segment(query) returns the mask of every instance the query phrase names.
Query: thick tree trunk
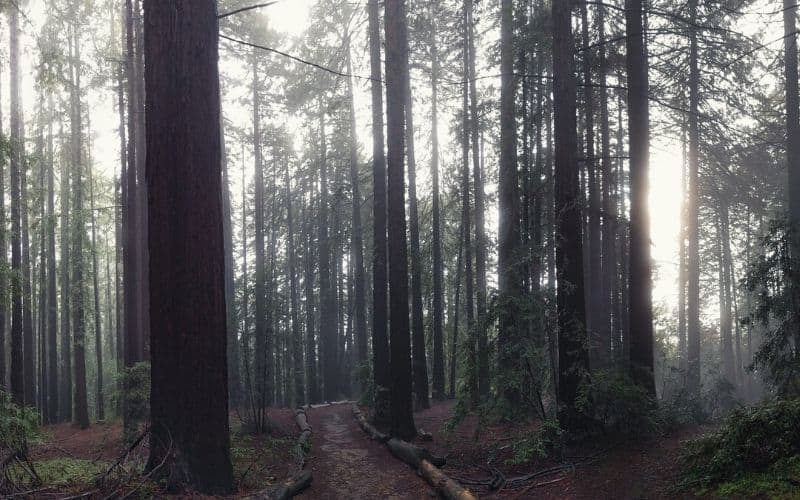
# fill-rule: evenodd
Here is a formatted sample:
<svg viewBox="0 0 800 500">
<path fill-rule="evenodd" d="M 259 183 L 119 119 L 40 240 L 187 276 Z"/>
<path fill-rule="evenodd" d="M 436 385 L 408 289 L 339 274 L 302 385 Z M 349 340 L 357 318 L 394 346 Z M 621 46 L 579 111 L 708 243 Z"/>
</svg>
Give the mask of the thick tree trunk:
<svg viewBox="0 0 800 500">
<path fill-rule="evenodd" d="M 383 89 L 382 84 L 380 19 L 379 0 L 369 0 L 368 6 L 371 79 L 373 155 L 373 306 L 372 339 L 373 356 L 372 363 L 375 392 L 375 423 L 379 425 L 387 425 L 390 420 L 389 412 L 390 358 L 387 328 L 388 324 L 387 265 L 388 261 L 387 230 L 387 194 L 386 161 L 384 148 Z"/>
<path fill-rule="evenodd" d="M 498 200 L 499 207 L 498 236 L 498 270 L 500 302 L 498 342 L 498 382 L 507 411 L 516 411 L 521 403 L 524 386 L 522 361 L 519 352 L 525 336 L 525 323 L 521 319 L 524 315 L 523 308 L 524 290 L 520 227 L 520 207 L 517 165 L 517 140 L 515 104 L 516 80 L 514 74 L 514 16 L 512 0 L 501 0 L 501 53 L 500 154 Z"/>
<path fill-rule="evenodd" d="M 406 230 L 405 207 L 404 159 L 405 147 L 405 106 L 407 102 L 408 52 L 406 9 L 405 0 L 385 0 L 386 73 L 387 99 L 387 134 L 389 138 L 387 158 L 388 184 L 388 238 L 390 243 L 389 252 L 390 319 L 391 323 L 391 434 L 404 439 L 410 439 L 416 436 L 412 407 L 412 382 L 409 330 L 408 255 Z"/>
<path fill-rule="evenodd" d="M 559 322 L 558 355 L 558 383 L 559 419 L 565 428 L 573 430 L 581 426 L 575 405 L 579 387 L 588 374 L 588 355 L 586 348 L 584 277 L 581 226 L 582 214 L 578 203 L 579 192 L 578 165 L 577 161 L 576 86 L 574 71 L 574 49 L 571 19 L 572 0 L 553 2 L 552 10 L 553 22 L 553 38 L 555 141 L 555 208 L 558 215 L 557 226 L 556 264 L 558 275 L 557 305 Z"/>
<path fill-rule="evenodd" d="M 650 221 L 648 206 L 650 140 L 648 58 L 646 50 L 643 19 L 644 13 L 642 0 L 626 0 L 626 12 L 629 136 L 631 184 L 630 251 L 629 291 L 630 295 L 630 356 L 632 376 L 650 395 L 655 396 L 651 258 Z"/>
<path fill-rule="evenodd" d="M 320 317 L 321 360 L 322 366 L 323 390 L 323 399 L 327 401 L 336 401 L 338 394 L 337 373 L 338 375 L 337 358 L 338 353 L 337 336 L 336 286 L 333 280 L 334 268 L 332 268 L 331 245 L 328 229 L 330 203 L 328 189 L 328 177 L 327 136 L 324 111 L 320 111 L 320 134 L 321 146 L 320 169 L 319 229 L 318 247 L 319 251 L 320 299 L 321 304 Z"/>
<path fill-rule="evenodd" d="M 72 107 L 71 132 L 73 161 L 73 203 L 72 246 L 73 258 L 71 262 L 72 270 L 71 304 L 74 357 L 74 380 L 75 384 L 74 397 L 74 421 L 82 430 L 89 427 L 86 375 L 85 346 L 86 319 L 85 312 L 84 261 L 83 247 L 86 238 L 85 229 L 86 223 L 83 208 L 83 174 L 84 162 L 82 132 L 82 110 L 80 92 L 81 87 L 80 44 L 79 37 L 73 26 L 73 39 L 74 57 L 70 65 L 73 76 L 72 93 L 71 97 Z"/>
<path fill-rule="evenodd" d="M 145 49 L 148 63 L 145 70 L 149 124 L 147 131 L 147 164 L 150 272 L 149 277 L 150 303 L 160 305 L 151 312 L 152 325 L 150 346 L 152 363 L 150 456 L 147 469 L 152 471 L 165 460 L 173 462 L 159 472 L 164 477 L 171 470 L 170 480 L 207 494 L 229 493 L 233 488 L 228 417 L 227 343 L 224 283 L 224 246 L 221 193 L 220 108 L 218 70 L 218 27 L 215 2 L 210 0 L 145 0 Z"/>
</svg>

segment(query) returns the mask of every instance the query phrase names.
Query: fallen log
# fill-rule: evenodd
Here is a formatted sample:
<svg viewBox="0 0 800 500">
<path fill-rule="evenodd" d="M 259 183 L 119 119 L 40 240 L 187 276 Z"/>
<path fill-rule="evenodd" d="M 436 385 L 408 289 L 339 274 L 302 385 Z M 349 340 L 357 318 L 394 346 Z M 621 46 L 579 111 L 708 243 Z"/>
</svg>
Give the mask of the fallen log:
<svg viewBox="0 0 800 500">
<path fill-rule="evenodd" d="M 245 497 L 248 500 L 289 500 L 300 493 L 311 485 L 312 481 L 312 473 L 308 470 L 303 470 L 293 476 L 287 480 L 264 491 Z"/>
<path fill-rule="evenodd" d="M 444 466 L 446 462 L 444 458 L 438 457 L 434 457 L 429 450 L 414 445 L 405 441 L 393 438 L 385 443 L 394 456 L 416 469 L 420 468 L 420 464 L 424 459 L 438 467 Z"/>
<path fill-rule="evenodd" d="M 427 460 L 422 459 L 419 468 L 420 473 L 436 490 L 440 495 L 449 500 L 477 500 L 477 497 L 468 490 L 455 481 L 450 478 L 437 467 Z"/>
<path fill-rule="evenodd" d="M 390 439 L 389 435 L 381 432 L 368 422 L 366 418 L 357 405 L 353 405 L 353 414 L 363 431 L 373 439 L 381 443 L 386 443 Z"/>
</svg>

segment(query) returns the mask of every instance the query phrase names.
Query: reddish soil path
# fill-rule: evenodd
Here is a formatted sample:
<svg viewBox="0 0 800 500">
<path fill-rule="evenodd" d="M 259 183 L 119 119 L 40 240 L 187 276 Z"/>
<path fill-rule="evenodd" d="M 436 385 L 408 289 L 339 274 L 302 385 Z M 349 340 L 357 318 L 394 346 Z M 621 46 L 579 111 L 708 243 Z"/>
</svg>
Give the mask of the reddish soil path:
<svg viewBox="0 0 800 500">
<path fill-rule="evenodd" d="M 386 499 L 390 500 L 435 498 L 432 489 L 410 468 L 393 457 L 384 445 L 373 441 L 366 436 L 355 421 L 349 403 L 310 409 L 307 413 L 313 429 L 312 449 L 307 462 L 313 473 L 313 485 L 298 498 L 334 500 L 361 499 Z"/>
</svg>

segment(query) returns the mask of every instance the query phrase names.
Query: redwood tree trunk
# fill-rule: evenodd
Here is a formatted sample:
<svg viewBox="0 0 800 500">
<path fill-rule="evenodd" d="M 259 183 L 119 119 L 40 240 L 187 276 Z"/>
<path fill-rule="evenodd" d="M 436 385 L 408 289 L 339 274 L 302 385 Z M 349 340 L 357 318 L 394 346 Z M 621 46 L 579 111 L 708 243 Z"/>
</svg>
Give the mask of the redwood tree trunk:
<svg viewBox="0 0 800 500">
<path fill-rule="evenodd" d="M 209 0 L 145 0 L 146 99 L 149 115 L 147 133 L 147 163 L 150 273 L 149 280 L 152 325 L 150 346 L 152 363 L 150 456 L 147 470 L 152 470 L 165 460 L 172 461 L 162 471 L 172 471 L 170 479 L 206 494 L 223 494 L 232 491 L 233 481 L 229 445 L 227 362 L 227 329 L 224 286 L 224 249 L 221 177 L 220 114 L 216 2 Z"/>
<path fill-rule="evenodd" d="M 387 156 L 388 184 L 388 217 L 390 308 L 391 336 L 391 434 L 410 441 L 416 434 L 412 408 L 412 385 L 410 341 L 409 332 L 408 254 L 406 231 L 404 165 L 405 141 L 405 111 L 408 70 L 408 48 L 405 0 L 386 0 L 385 7 L 387 114 L 388 151 Z"/>
<path fill-rule="evenodd" d="M 582 217 L 579 205 L 579 182 L 577 158 L 576 97 L 576 82 L 574 72 L 574 45 L 571 20 L 572 0 L 557 1 L 552 3 L 553 28 L 555 176 L 555 207 L 557 218 L 556 266 L 558 275 L 557 304 L 559 329 L 558 348 L 558 385 L 559 419 L 565 428 L 573 430 L 581 426 L 575 405 L 580 385 L 588 373 L 588 354 L 586 350 L 585 305 L 582 241 Z"/>
</svg>

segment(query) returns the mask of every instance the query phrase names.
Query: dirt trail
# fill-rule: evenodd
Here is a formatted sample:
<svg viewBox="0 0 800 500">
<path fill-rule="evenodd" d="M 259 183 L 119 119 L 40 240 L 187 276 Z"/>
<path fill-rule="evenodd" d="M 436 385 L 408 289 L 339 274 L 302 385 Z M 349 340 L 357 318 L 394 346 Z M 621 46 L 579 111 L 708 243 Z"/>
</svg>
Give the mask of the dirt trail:
<svg viewBox="0 0 800 500">
<path fill-rule="evenodd" d="M 353 417 L 350 404 L 343 404 L 310 409 L 308 415 L 313 429 L 312 448 L 308 463 L 313 472 L 313 485 L 298 498 L 335 500 L 356 499 L 423 499 L 432 497 L 432 489 L 409 467 L 395 459 L 384 446 L 369 439 L 358 426 Z"/>
</svg>

